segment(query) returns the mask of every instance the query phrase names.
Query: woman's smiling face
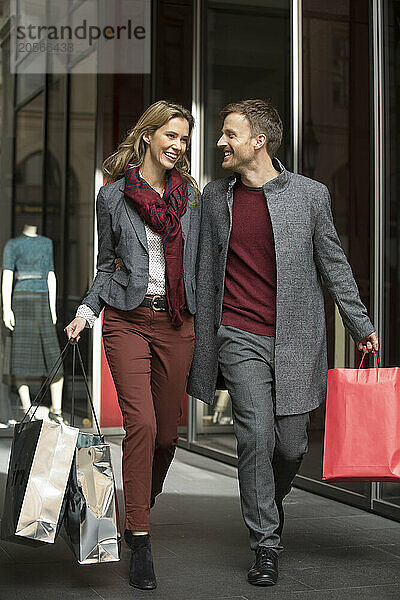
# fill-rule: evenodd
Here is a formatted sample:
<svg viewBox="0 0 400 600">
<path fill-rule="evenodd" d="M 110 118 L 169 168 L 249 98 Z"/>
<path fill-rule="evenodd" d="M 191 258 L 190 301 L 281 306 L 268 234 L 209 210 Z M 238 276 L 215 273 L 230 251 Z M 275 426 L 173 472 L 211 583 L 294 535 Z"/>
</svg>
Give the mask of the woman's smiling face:
<svg viewBox="0 0 400 600">
<path fill-rule="evenodd" d="M 155 131 L 154 134 L 144 134 L 143 139 L 148 145 L 147 151 L 150 155 L 152 162 L 157 163 L 165 169 L 169 170 L 173 168 L 179 160 L 185 154 L 189 141 L 189 124 L 185 118 L 176 117 L 171 119 L 164 125 Z"/>
</svg>

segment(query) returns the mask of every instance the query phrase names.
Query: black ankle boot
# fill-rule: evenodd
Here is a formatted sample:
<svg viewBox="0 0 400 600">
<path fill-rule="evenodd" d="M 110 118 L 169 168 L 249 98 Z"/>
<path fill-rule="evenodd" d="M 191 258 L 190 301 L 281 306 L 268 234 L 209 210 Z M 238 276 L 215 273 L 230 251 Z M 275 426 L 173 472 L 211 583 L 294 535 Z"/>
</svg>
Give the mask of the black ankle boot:
<svg viewBox="0 0 400 600">
<path fill-rule="evenodd" d="M 131 548 L 130 573 L 129 582 L 131 586 L 141 589 L 153 589 L 157 587 L 150 542 L 150 534 L 134 536 L 130 530 L 125 530 L 124 536 L 126 544 Z"/>
</svg>

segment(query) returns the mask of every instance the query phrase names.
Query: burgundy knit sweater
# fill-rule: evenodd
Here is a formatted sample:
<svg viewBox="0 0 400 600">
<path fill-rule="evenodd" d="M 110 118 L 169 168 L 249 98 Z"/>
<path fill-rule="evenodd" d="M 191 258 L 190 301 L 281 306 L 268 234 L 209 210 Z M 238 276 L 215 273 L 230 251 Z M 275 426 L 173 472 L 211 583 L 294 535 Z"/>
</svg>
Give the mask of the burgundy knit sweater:
<svg viewBox="0 0 400 600">
<path fill-rule="evenodd" d="M 276 302 L 276 265 L 273 232 L 269 213 L 263 189 L 245 186 L 239 179 L 235 186 L 232 213 L 232 226 L 227 259 L 223 304 L 222 325 L 229 325 L 252 333 L 275 337 Z"/>
</svg>

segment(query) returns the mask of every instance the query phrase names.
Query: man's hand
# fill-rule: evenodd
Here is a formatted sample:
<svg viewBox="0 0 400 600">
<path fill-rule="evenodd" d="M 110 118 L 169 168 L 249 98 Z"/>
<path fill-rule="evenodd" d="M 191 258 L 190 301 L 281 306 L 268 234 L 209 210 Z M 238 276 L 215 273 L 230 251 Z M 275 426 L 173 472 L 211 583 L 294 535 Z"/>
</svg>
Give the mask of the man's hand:
<svg viewBox="0 0 400 600">
<path fill-rule="evenodd" d="M 364 351 L 371 352 L 374 350 L 377 352 L 379 348 L 378 336 L 377 336 L 376 332 L 373 332 L 373 333 L 363 339 L 358 343 L 358 347 L 359 351 L 363 352 Z"/>
<path fill-rule="evenodd" d="M 118 271 L 125 267 L 125 266 L 121 258 L 117 257 L 114 261 L 114 262 L 116 266 L 116 271 Z"/>
</svg>

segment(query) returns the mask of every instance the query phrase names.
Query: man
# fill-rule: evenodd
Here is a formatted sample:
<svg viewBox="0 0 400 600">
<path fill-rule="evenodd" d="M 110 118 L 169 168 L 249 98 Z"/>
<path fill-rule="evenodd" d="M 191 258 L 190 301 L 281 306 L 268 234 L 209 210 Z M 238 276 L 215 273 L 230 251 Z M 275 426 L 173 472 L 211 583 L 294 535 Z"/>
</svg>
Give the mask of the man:
<svg viewBox="0 0 400 600">
<path fill-rule="evenodd" d="M 359 294 L 351 269 L 341 247 L 332 219 L 329 194 L 325 186 L 308 178 L 288 172 L 274 156 L 282 140 L 282 122 L 275 108 L 268 101 L 246 100 L 229 105 L 221 111 L 223 130 L 217 145 L 223 152 L 223 168 L 234 172 L 234 176 L 208 183 L 203 194 L 197 282 L 196 347 L 188 388 L 189 394 L 208 403 L 213 403 L 219 365 L 232 401 L 235 434 L 237 439 L 240 493 L 243 517 L 250 534 L 250 546 L 255 552 L 255 562 L 248 574 L 248 581 L 255 585 L 275 585 L 278 575 L 278 558 L 283 520 L 282 501 L 289 491 L 307 448 L 307 429 L 310 411 L 325 401 L 327 370 L 325 317 L 321 278 L 335 300 L 344 323 L 360 349 L 378 349 L 378 339 Z"/>
</svg>

